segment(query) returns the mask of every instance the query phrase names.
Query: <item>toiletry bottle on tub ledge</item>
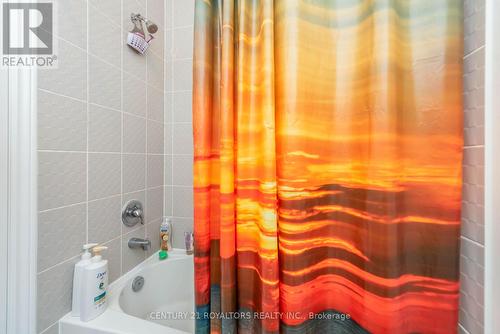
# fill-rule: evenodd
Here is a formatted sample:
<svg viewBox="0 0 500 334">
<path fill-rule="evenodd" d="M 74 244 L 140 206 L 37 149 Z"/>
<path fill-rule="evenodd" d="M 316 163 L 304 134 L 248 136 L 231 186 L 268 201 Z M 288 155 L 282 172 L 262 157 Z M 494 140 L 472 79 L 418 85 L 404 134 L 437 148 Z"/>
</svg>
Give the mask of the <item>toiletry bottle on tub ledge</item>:
<svg viewBox="0 0 500 334">
<path fill-rule="evenodd" d="M 108 267 L 108 261 L 102 258 L 100 252 L 108 248 L 104 246 L 98 246 L 91 249 L 94 255 L 91 259 L 89 264 L 84 267 L 82 278 L 82 292 L 80 304 L 80 319 L 85 322 L 95 318 L 104 312 L 107 306 Z"/>
<path fill-rule="evenodd" d="M 172 249 L 172 226 L 171 219 L 167 217 L 164 217 L 160 227 L 160 234 L 161 250 L 167 251 L 171 251 Z"/>
<path fill-rule="evenodd" d="M 95 247 L 99 245 L 96 243 L 90 243 L 83 246 L 84 253 L 81 255 L 81 259 L 75 264 L 74 271 L 73 283 L 72 300 L 72 306 L 71 315 L 75 317 L 80 317 L 80 305 L 82 293 L 82 277 L 83 271 L 86 266 L 91 263 L 91 255 L 90 250 Z"/>
</svg>

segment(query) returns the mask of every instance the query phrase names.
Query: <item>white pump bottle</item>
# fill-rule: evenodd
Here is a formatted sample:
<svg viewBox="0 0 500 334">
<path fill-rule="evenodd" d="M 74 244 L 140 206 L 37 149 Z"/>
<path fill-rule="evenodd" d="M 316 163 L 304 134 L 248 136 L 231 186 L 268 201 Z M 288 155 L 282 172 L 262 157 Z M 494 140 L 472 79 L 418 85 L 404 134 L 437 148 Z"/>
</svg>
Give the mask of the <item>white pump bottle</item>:
<svg viewBox="0 0 500 334">
<path fill-rule="evenodd" d="M 82 275 L 83 269 L 86 265 L 90 264 L 91 254 L 89 250 L 98 245 L 97 243 L 90 243 L 82 246 L 84 251 L 82 255 L 80 260 L 75 265 L 74 270 L 73 283 L 72 302 L 72 306 L 71 315 L 75 317 L 80 317 L 80 301 L 82 293 L 81 277 Z"/>
<path fill-rule="evenodd" d="M 90 263 L 83 268 L 82 279 L 82 297 L 80 303 L 80 319 L 85 322 L 95 318 L 104 312 L 107 306 L 108 267 L 108 261 L 103 259 L 100 252 L 108 248 L 104 246 L 97 246 L 92 249 L 94 256 L 91 258 Z"/>
</svg>

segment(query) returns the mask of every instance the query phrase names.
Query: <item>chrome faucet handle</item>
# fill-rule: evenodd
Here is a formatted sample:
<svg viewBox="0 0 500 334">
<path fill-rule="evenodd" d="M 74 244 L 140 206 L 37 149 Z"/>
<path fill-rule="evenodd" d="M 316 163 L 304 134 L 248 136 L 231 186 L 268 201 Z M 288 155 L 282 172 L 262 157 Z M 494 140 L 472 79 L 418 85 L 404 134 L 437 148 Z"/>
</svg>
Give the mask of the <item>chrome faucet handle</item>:
<svg viewBox="0 0 500 334">
<path fill-rule="evenodd" d="M 143 223 L 142 221 L 142 217 L 143 213 L 142 209 L 138 208 L 128 213 L 130 214 L 130 215 L 137 218 L 141 218 L 141 223 Z"/>
<path fill-rule="evenodd" d="M 131 200 L 123 207 L 122 214 L 122 223 L 128 227 L 132 227 L 139 223 L 144 224 L 144 213 L 143 206 L 141 202 L 137 200 Z"/>
</svg>

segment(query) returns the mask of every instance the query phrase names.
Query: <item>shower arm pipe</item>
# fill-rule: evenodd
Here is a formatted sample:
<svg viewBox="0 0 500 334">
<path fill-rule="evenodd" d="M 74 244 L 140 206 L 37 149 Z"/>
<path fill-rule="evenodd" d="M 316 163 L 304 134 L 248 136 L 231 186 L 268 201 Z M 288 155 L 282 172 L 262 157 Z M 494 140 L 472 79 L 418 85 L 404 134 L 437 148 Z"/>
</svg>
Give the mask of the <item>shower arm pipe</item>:
<svg viewBox="0 0 500 334">
<path fill-rule="evenodd" d="M 131 20 L 134 24 L 135 26 L 138 22 L 140 25 L 140 27 L 143 31 L 145 35 L 147 31 L 150 35 L 151 35 L 157 32 L 158 31 L 158 27 L 154 22 L 143 16 L 139 13 L 135 14 L 136 13 L 131 13 Z"/>
</svg>

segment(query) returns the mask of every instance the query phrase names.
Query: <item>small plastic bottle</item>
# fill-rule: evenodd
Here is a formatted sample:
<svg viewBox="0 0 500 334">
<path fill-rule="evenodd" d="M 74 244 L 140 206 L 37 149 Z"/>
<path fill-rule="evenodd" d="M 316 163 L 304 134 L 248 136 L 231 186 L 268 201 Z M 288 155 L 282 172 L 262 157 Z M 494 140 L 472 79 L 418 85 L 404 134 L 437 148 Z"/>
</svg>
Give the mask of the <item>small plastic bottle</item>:
<svg viewBox="0 0 500 334">
<path fill-rule="evenodd" d="M 171 251 L 172 249 L 172 226 L 171 219 L 167 217 L 164 217 L 160 227 L 160 234 L 161 250 L 167 251 Z"/>
</svg>

